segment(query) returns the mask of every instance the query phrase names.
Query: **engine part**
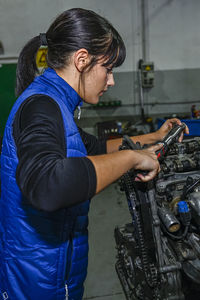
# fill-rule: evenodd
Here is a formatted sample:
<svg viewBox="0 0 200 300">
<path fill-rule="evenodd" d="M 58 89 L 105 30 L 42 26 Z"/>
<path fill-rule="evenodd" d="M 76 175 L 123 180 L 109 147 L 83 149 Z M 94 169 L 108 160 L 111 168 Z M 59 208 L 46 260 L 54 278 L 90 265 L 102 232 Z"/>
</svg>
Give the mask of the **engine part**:
<svg viewBox="0 0 200 300">
<path fill-rule="evenodd" d="M 160 207 L 162 208 L 158 208 L 158 214 L 161 220 L 165 226 L 168 231 L 171 232 L 177 232 L 180 228 L 180 223 L 170 209 L 166 207 Z"/>
<path fill-rule="evenodd" d="M 200 280 L 200 138 L 187 139 L 180 143 L 174 138 L 172 143 L 169 144 L 167 150 L 160 163 L 161 167 L 161 171 L 156 179 L 148 183 L 134 182 L 135 173 L 132 169 L 124 175 L 120 181 L 121 188 L 125 191 L 129 210 L 132 218 L 132 222 L 121 227 L 116 227 L 115 232 L 115 239 L 117 247 L 117 255 L 116 270 L 124 291 L 127 300 L 191 300 L 200 298 L 200 290 L 199 286 Z M 126 136 L 120 149 L 141 149 L 141 145 L 135 144 Z"/>
</svg>

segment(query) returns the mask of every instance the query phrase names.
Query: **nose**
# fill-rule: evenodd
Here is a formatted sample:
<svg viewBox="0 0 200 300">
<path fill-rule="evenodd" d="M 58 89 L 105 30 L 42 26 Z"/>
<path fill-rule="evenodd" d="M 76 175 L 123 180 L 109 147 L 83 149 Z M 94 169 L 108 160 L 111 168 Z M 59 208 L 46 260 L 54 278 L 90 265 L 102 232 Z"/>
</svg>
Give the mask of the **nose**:
<svg viewBox="0 0 200 300">
<path fill-rule="evenodd" d="M 114 86 L 115 84 L 113 73 L 109 73 L 111 74 L 108 74 L 107 85 L 110 86 Z"/>
</svg>

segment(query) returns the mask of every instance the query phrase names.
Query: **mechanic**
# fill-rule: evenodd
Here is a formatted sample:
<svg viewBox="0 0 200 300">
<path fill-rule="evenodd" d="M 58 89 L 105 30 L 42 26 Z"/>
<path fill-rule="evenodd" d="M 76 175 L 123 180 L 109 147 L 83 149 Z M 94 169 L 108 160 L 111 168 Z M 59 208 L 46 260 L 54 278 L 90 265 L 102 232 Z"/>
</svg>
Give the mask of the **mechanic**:
<svg viewBox="0 0 200 300">
<path fill-rule="evenodd" d="M 114 85 L 112 69 L 121 65 L 125 59 L 126 51 L 123 41 L 118 33 L 109 22 L 92 11 L 76 8 L 64 12 L 56 18 L 45 34 L 41 34 L 31 39 L 21 51 L 18 63 L 16 93 L 19 96 L 12 109 L 5 128 L 1 160 L 2 191 L 0 205 L 0 294 L 2 299 L 23 300 L 45 299 L 50 300 L 66 299 L 81 300 L 83 293 L 83 283 L 87 274 L 88 251 L 88 239 L 87 230 L 90 199 L 97 193 L 116 180 L 131 168 L 148 171 L 146 175 L 138 174 L 137 180 L 146 181 L 153 179 L 159 171 L 159 164 L 155 153 L 162 145 L 153 146 L 145 150 L 130 150 L 118 151 L 121 139 L 110 141 L 99 141 L 94 137 L 77 128 L 74 119 L 74 111 L 84 103 L 97 104 L 100 96 L 110 87 Z M 133 140 L 148 144 L 162 139 L 175 123 L 181 123 L 177 118 L 166 121 L 157 132 L 133 138 Z M 47 60 L 48 68 L 39 77 L 35 59 L 39 46 L 48 46 Z"/>
</svg>

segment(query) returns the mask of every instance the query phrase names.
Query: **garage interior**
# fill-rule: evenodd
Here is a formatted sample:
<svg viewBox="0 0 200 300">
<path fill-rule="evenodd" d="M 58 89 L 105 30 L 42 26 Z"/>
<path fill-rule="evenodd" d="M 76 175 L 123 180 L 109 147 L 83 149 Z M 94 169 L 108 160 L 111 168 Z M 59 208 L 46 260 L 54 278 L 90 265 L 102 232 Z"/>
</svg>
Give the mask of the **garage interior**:
<svg viewBox="0 0 200 300">
<path fill-rule="evenodd" d="M 156 130 L 166 119 L 176 117 L 182 120 L 189 128 L 190 134 L 187 138 L 200 137 L 200 37 L 199 33 L 200 23 L 200 2 L 196 0 L 113 0 L 81 0 L 68 0 L 44 1 L 18 0 L 12 1 L 0 0 L 0 7 L 0 135 L 2 139 L 7 118 L 15 99 L 15 79 L 16 67 L 19 53 L 27 40 L 41 32 L 45 32 L 54 17 L 64 10 L 75 7 L 80 7 L 93 10 L 109 20 L 120 33 L 125 43 L 127 51 L 126 60 L 122 66 L 114 70 L 115 86 L 109 89 L 101 98 L 100 102 L 96 105 L 85 104 L 81 109 L 81 119 L 75 116 L 77 125 L 86 131 L 100 138 L 112 139 L 118 137 L 144 134 Z M 85 285 L 84 300 L 123 300 L 140 298 L 128 298 L 125 294 L 115 269 L 117 254 L 116 244 L 114 234 L 115 228 L 132 222 L 131 216 L 125 192 L 120 189 L 119 182 L 115 182 L 92 199 L 89 217 L 89 260 L 88 273 Z M 39 59 L 42 67 L 42 53 Z M 193 299 L 199 299 L 196 293 Z M 185 299 L 180 297 L 172 299 Z"/>
</svg>

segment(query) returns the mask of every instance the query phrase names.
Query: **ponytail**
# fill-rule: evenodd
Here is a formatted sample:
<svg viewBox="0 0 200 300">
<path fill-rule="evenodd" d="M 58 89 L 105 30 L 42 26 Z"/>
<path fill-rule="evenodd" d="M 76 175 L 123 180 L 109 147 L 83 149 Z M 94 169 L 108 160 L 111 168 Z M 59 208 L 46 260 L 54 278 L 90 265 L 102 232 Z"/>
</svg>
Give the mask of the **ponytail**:
<svg viewBox="0 0 200 300">
<path fill-rule="evenodd" d="M 15 92 L 16 96 L 19 96 L 28 86 L 34 79 L 39 72 L 36 63 L 36 58 L 37 52 L 41 45 L 40 36 L 37 36 L 33 38 L 24 46 L 19 56 L 16 73 L 16 85 Z"/>
</svg>

